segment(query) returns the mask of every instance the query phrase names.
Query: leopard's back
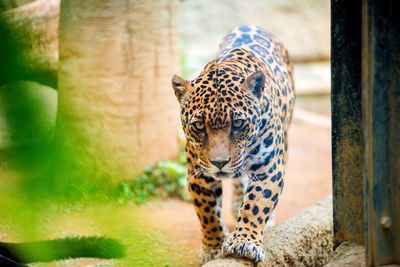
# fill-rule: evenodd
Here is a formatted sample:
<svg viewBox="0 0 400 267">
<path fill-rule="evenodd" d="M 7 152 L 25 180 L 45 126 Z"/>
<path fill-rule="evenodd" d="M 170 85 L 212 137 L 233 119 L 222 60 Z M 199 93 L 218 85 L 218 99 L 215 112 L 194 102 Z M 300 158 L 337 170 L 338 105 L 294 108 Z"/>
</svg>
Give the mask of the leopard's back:
<svg viewBox="0 0 400 267">
<path fill-rule="evenodd" d="M 290 122 L 294 106 L 295 99 L 293 66 L 292 65 L 287 50 L 283 45 L 272 33 L 261 27 L 250 25 L 243 25 L 233 29 L 231 32 L 226 35 L 220 45 L 216 60 L 221 61 L 225 60 L 231 55 L 231 51 L 236 48 L 243 49 L 247 51 L 257 58 L 266 70 L 270 73 L 271 79 L 275 86 L 276 90 L 273 92 L 276 96 L 276 103 L 279 107 L 284 128 L 287 129 Z"/>
</svg>

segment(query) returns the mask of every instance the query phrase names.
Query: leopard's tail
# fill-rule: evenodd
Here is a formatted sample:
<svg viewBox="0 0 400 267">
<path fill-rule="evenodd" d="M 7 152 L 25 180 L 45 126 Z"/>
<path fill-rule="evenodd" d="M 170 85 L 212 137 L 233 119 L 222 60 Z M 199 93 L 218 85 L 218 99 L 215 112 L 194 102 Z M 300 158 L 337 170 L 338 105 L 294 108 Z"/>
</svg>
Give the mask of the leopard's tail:
<svg viewBox="0 0 400 267">
<path fill-rule="evenodd" d="M 0 266 L 12 266 L 17 267 L 26 266 L 25 263 L 40 262 L 46 262 L 70 258 L 76 258 L 85 257 L 109 259 L 114 258 L 122 258 L 125 254 L 125 247 L 117 240 L 109 238 L 89 236 L 90 237 L 79 237 L 58 239 L 21 243 L 10 243 L 0 242 Z"/>
</svg>

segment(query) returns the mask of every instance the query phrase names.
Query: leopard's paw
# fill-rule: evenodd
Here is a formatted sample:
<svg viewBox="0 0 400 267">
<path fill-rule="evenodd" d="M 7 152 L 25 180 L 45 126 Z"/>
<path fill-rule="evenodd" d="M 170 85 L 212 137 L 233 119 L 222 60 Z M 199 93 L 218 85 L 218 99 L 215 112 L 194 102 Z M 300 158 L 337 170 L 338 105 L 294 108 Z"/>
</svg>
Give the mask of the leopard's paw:
<svg viewBox="0 0 400 267">
<path fill-rule="evenodd" d="M 260 262 L 264 261 L 265 257 L 265 253 L 262 247 L 261 241 L 254 240 L 250 240 L 241 234 L 237 234 L 231 233 L 227 238 L 222 245 L 222 256 L 231 256 L 241 258 L 245 258 L 251 260 L 255 262 Z"/>
<path fill-rule="evenodd" d="M 203 247 L 201 251 L 201 265 L 205 264 L 206 263 L 211 260 L 218 258 L 220 255 L 221 257 L 221 249 L 220 247 L 214 248 L 207 247 Z"/>
</svg>

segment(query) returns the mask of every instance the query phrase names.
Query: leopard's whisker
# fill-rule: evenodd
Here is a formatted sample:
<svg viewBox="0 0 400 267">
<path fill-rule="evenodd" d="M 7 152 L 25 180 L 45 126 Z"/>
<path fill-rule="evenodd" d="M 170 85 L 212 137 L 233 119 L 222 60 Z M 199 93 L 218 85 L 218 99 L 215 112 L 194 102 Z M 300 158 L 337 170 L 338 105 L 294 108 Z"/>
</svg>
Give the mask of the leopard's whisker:
<svg viewBox="0 0 400 267">
<path fill-rule="evenodd" d="M 249 178 L 253 181 L 259 181 L 259 179 L 255 176 L 250 175 L 250 173 L 244 168 L 242 168 Z"/>
<path fill-rule="evenodd" d="M 258 160 L 254 159 L 256 160 L 250 160 L 252 159 L 246 161 L 247 164 L 260 164 L 265 162 L 265 159 Z"/>
</svg>

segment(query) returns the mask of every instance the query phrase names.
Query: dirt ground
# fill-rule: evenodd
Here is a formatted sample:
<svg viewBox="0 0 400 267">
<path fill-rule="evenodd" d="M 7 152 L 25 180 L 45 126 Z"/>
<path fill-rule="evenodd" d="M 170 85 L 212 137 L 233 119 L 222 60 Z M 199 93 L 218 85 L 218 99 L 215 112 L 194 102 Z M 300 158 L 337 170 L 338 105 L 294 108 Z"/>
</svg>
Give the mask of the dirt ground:
<svg viewBox="0 0 400 267">
<path fill-rule="evenodd" d="M 331 155 L 330 140 L 331 136 L 329 127 L 322 127 L 303 122 L 303 119 L 295 114 L 293 123 L 292 123 L 289 136 L 289 159 L 285 181 L 285 187 L 276 210 L 276 223 L 280 223 L 287 219 L 295 213 L 313 204 L 317 201 L 331 193 Z M 149 221 L 162 222 L 161 227 L 168 232 L 173 232 L 177 240 L 183 241 L 186 248 L 185 254 L 194 256 L 189 258 L 191 263 L 196 265 L 196 258 L 200 249 L 201 240 L 200 229 L 197 217 L 191 205 L 177 200 L 172 200 L 162 203 L 158 208 L 157 211 L 148 217 Z M 234 226 L 234 221 L 230 211 L 231 186 L 230 181 L 223 182 L 223 215 L 226 223 L 231 230 Z"/>
<path fill-rule="evenodd" d="M 105 260 L 83 259 L 67 260 L 50 263 L 31 264 L 38 267 L 64 266 L 198 266 L 201 238 L 199 222 L 191 204 L 177 199 L 171 199 L 153 200 L 148 203 L 139 206 L 129 203 L 122 205 L 114 205 L 108 201 L 92 204 L 87 207 L 77 207 L 64 210 L 57 207 L 46 207 L 42 217 L 32 219 L 26 211 L 29 207 L 14 207 L 14 211 L 10 212 L 8 203 L 12 201 L 3 196 L 0 206 L 0 240 L 17 242 L 29 240 L 48 239 L 87 235 L 104 235 L 116 238 L 127 246 L 127 257 L 122 260 Z M 289 133 L 289 158 L 285 182 L 285 187 L 276 210 L 276 223 L 281 223 L 298 211 L 311 205 L 325 196 L 331 193 L 331 145 L 330 122 L 330 106 L 329 89 L 325 89 L 325 95 L 308 95 L 303 92 L 298 96 L 293 120 Z M 224 181 L 223 215 L 228 228 L 232 229 L 235 223 L 230 211 L 231 186 L 230 181 Z M 13 178 L 3 179 L 6 174 L 1 172 L 4 168 L 0 165 L 0 187 L 7 193 L 11 194 L 10 182 Z M 31 228 L 41 229 L 36 237 L 27 237 L 27 225 Z M 30 219 L 36 223 L 30 224 Z"/>
<path fill-rule="evenodd" d="M 165 200 L 155 200 L 140 206 L 129 204 L 118 206 L 100 203 L 88 208 L 77 208 L 65 211 L 50 210 L 48 216 L 45 215 L 35 223 L 41 227 L 41 238 L 52 238 L 82 235 L 105 235 L 115 237 L 128 246 L 127 258 L 120 260 L 103 260 L 83 259 L 67 260 L 45 264 L 32 264 L 32 266 L 48 267 L 53 266 L 199 266 L 200 234 L 200 229 L 198 221 L 191 204 L 175 199 Z M 280 223 L 298 211 L 311 205 L 325 196 L 331 193 L 331 172 L 330 127 L 310 123 L 302 118 L 302 112 L 297 112 L 294 117 L 289 136 L 289 159 L 285 182 L 285 188 L 276 211 L 276 222 Z M 24 241 L 23 232 L 27 229 L 21 229 L 21 223 L 12 218 L 7 217 L 7 210 L 1 210 L 0 215 L 0 238 L 5 241 Z M 224 186 L 223 213 L 226 223 L 231 230 L 234 225 L 230 209 L 230 196 L 231 190 L 230 181 L 225 181 Z M 304 100 L 300 106 L 307 106 Z"/>
<path fill-rule="evenodd" d="M 286 175 L 285 188 L 276 211 L 276 223 L 280 223 L 288 218 L 298 211 L 311 205 L 325 196 L 331 193 L 331 170 L 330 127 L 325 127 L 317 126 L 304 122 L 300 115 L 295 114 L 293 123 L 290 130 L 289 141 L 290 156 Z M 151 202 L 141 209 L 153 211 L 144 213 L 143 220 L 148 222 L 157 232 L 164 234 L 163 238 L 167 238 L 162 242 L 167 242 L 172 252 L 171 257 L 176 257 L 179 261 L 172 261 L 170 266 L 197 266 L 201 240 L 200 229 L 198 221 L 191 204 L 172 199 L 161 202 Z M 223 214 L 226 223 L 231 230 L 234 226 L 234 221 L 230 211 L 230 205 L 231 189 L 230 180 L 224 183 Z M 174 242 L 164 241 L 166 240 L 174 240 Z M 179 251 L 184 248 L 182 252 Z"/>
</svg>

